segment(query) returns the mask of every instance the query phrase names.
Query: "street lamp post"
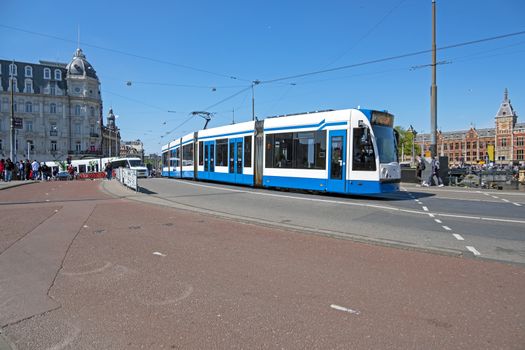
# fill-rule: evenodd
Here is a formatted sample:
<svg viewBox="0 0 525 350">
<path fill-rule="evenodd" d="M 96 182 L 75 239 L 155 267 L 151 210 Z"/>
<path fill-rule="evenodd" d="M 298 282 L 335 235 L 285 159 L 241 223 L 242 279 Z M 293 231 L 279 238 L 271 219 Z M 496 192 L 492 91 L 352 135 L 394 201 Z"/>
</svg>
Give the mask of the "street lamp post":
<svg viewBox="0 0 525 350">
<path fill-rule="evenodd" d="M 16 143 L 15 126 L 14 103 L 14 66 L 14 59 L 12 65 L 10 68 L 10 75 L 11 97 L 11 118 L 10 141 L 10 158 L 12 162 L 16 163 L 16 149 L 15 151 Z"/>
<path fill-rule="evenodd" d="M 411 156 L 411 163 L 414 164 L 415 162 L 415 140 L 417 133 L 415 129 L 414 129 L 412 125 L 411 124 L 409 128 L 408 129 L 408 133 L 409 131 L 412 135 L 412 139 Z"/>
</svg>

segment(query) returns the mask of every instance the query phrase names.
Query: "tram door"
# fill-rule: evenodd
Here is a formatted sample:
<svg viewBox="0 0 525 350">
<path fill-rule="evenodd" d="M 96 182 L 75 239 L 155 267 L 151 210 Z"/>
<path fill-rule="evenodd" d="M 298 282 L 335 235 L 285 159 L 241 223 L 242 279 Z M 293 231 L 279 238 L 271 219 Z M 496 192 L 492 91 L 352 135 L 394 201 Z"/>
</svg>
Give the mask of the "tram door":
<svg viewBox="0 0 525 350">
<path fill-rule="evenodd" d="M 213 141 L 211 142 L 205 142 L 204 145 L 204 173 L 205 171 L 204 178 L 209 180 L 210 176 L 209 172 L 214 172 L 214 162 L 215 146 L 215 142 Z"/>
<path fill-rule="evenodd" d="M 234 178 L 236 183 L 241 181 L 241 177 L 236 175 L 241 175 L 243 172 L 243 138 L 236 138 L 234 139 L 230 139 L 229 144 L 229 174 L 235 174 Z"/>
<path fill-rule="evenodd" d="M 346 164 L 346 130 L 329 131 L 329 160 L 327 190 L 333 192 L 345 192 Z"/>
</svg>

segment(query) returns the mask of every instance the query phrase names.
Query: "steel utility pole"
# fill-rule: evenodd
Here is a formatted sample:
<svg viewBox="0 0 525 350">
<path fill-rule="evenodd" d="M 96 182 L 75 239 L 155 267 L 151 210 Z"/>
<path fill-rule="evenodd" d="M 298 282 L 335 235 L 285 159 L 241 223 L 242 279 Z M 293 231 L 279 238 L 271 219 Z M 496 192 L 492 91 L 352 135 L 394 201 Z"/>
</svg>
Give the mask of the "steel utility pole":
<svg viewBox="0 0 525 350">
<path fill-rule="evenodd" d="M 436 73 L 436 0 L 432 0 L 432 74 L 431 97 L 431 142 L 430 147 L 431 157 L 437 156 L 437 143 L 436 139 L 437 131 L 437 96 Z"/>
<path fill-rule="evenodd" d="M 254 90 L 254 86 L 260 84 L 260 81 L 258 80 L 254 80 L 256 81 L 253 81 L 251 86 L 252 90 L 252 121 L 255 121 L 255 107 Z"/>
<path fill-rule="evenodd" d="M 16 149 L 15 151 L 16 144 L 15 127 L 14 104 L 14 68 L 15 64 L 13 59 L 12 68 L 10 68 L 10 75 L 11 97 L 11 119 L 10 142 L 10 158 L 13 163 L 16 163 Z"/>
</svg>

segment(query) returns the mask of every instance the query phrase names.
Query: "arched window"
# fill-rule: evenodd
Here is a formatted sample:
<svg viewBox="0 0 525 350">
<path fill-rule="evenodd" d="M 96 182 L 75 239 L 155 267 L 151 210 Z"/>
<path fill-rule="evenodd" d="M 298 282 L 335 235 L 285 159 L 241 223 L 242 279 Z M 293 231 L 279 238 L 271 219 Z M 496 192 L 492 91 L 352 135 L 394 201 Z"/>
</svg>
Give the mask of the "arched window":
<svg viewBox="0 0 525 350">
<path fill-rule="evenodd" d="M 57 68 L 54 72 L 54 76 L 55 80 L 59 80 L 59 82 L 62 78 L 62 75 L 60 70 L 58 69 Z"/>
<path fill-rule="evenodd" d="M 48 68 L 44 68 L 44 72 L 43 70 L 44 75 L 44 79 L 51 79 L 51 70 Z"/>
<path fill-rule="evenodd" d="M 75 115 L 79 116 L 81 111 L 81 107 L 80 105 L 76 105 L 75 108 Z"/>
<path fill-rule="evenodd" d="M 17 75 L 17 68 L 16 64 L 12 63 L 9 66 L 9 74 L 15 76 Z"/>
<path fill-rule="evenodd" d="M 25 112 L 28 113 L 32 113 L 33 109 L 32 107 L 32 103 L 30 102 L 26 102 L 25 107 Z"/>
<path fill-rule="evenodd" d="M 25 80 L 24 93 L 33 93 L 33 86 L 32 81 L 31 79 L 27 79 Z"/>
<path fill-rule="evenodd" d="M 33 75 L 33 71 L 31 66 L 25 66 L 25 77 L 32 77 Z"/>
<path fill-rule="evenodd" d="M 55 103 L 51 103 L 50 106 L 50 113 L 55 114 L 56 114 L 57 110 L 57 107 Z"/>
</svg>

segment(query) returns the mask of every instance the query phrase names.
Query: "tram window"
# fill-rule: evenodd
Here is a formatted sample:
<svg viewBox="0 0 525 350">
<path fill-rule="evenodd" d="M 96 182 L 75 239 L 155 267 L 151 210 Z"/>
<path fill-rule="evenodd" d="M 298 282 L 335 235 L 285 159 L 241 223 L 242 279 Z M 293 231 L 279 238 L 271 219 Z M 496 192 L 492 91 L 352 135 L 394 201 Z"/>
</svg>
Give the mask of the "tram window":
<svg viewBox="0 0 525 350">
<path fill-rule="evenodd" d="M 164 152 L 162 156 L 162 161 L 163 167 L 167 167 L 169 166 L 168 161 L 169 156 L 168 155 L 169 153 L 168 152 Z"/>
<path fill-rule="evenodd" d="M 217 150 L 215 166 L 227 166 L 228 164 L 228 140 L 226 139 L 218 139 L 216 142 L 216 150 Z"/>
<path fill-rule="evenodd" d="M 203 141 L 199 142 L 198 155 L 199 153 L 199 165 L 203 165 L 204 163 L 204 158 L 203 145 Z"/>
<path fill-rule="evenodd" d="M 375 154 L 370 131 L 368 128 L 353 128 L 353 146 L 352 169 L 355 171 L 376 171 L 376 165 Z"/>
<path fill-rule="evenodd" d="M 252 140 L 252 136 L 245 136 L 244 139 L 244 167 L 251 167 L 251 160 Z"/>
<path fill-rule="evenodd" d="M 317 131 L 313 132 L 286 133 L 266 135 L 266 168 L 285 168 L 308 169 L 326 169 L 326 131 Z"/>
<path fill-rule="evenodd" d="M 180 165 L 180 147 L 175 148 L 177 149 L 171 151 L 171 155 L 170 164 L 171 167 L 179 167 Z"/>
<path fill-rule="evenodd" d="M 79 172 L 81 173 L 85 173 L 86 171 L 86 166 L 85 164 L 81 164 L 77 167 L 79 168 Z"/>
<path fill-rule="evenodd" d="M 191 143 L 183 146 L 183 150 L 182 164 L 184 166 L 193 166 L 193 144 Z"/>
</svg>

